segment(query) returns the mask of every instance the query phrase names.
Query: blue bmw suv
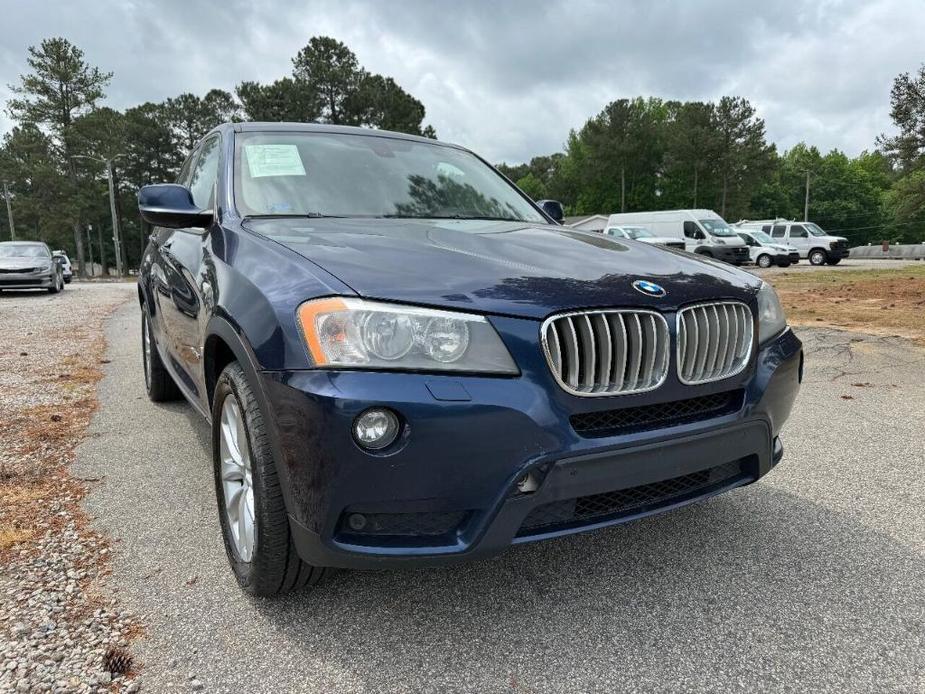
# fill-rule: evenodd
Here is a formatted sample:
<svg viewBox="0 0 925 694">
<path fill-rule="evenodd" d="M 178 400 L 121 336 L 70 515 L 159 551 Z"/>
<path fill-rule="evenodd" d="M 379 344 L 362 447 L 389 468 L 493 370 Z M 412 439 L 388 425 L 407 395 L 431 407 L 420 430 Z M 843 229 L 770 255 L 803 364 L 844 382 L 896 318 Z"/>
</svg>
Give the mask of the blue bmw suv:
<svg viewBox="0 0 925 694">
<path fill-rule="evenodd" d="M 242 588 L 267 596 L 316 583 L 329 567 L 364 568 L 445 563 L 487 556 L 513 545 L 613 525 L 693 502 L 756 481 L 782 459 L 779 435 L 802 381 L 802 346 L 788 327 L 775 291 L 758 278 L 729 266 L 676 251 L 564 228 L 488 164 L 462 147 L 397 133 L 311 124 L 239 123 L 217 127 L 193 150 L 175 183 L 146 186 L 138 194 L 141 216 L 153 226 L 138 283 L 145 382 L 153 402 L 184 396 L 211 424 L 217 506 L 227 555 Z"/>
</svg>

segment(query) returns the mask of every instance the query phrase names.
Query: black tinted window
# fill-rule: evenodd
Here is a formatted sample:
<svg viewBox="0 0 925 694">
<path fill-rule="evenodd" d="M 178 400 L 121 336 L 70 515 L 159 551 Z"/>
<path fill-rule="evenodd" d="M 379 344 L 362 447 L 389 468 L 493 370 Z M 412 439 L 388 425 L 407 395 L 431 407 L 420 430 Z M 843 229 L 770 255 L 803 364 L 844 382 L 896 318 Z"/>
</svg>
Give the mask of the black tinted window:
<svg viewBox="0 0 925 694">
<path fill-rule="evenodd" d="M 683 232 L 686 237 L 691 238 L 697 238 L 698 232 L 698 227 L 694 222 L 690 221 L 685 221 L 683 224 Z"/>
<path fill-rule="evenodd" d="M 807 238 L 808 234 L 807 230 L 801 225 L 791 225 L 790 230 L 790 238 Z"/>
<path fill-rule="evenodd" d="M 786 226 L 784 225 L 774 225 L 772 232 L 772 236 L 776 238 L 781 238 L 785 236 Z"/>
<path fill-rule="evenodd" d="M 210 209 L 213 205 L 212 197 L 217 176 L 220 150 L 218 137 L 213 137 L 203 143 L 199 157 L 194 168 L 189 185 L 195 204 L 201 209 Z"/>
<path fill-rule="evenodd" d="M 762 231 L 764 231 L 766 233 L 770 233 L 772 227 L 770 226 L 772 225 L 763 225 L 762 227 Z"/>
</svg>

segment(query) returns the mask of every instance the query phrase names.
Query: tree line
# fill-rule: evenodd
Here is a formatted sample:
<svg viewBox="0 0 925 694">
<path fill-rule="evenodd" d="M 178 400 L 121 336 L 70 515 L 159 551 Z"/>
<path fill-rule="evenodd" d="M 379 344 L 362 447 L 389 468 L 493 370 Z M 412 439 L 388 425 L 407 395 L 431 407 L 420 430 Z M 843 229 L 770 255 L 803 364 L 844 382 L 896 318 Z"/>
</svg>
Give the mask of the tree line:
<svg viewBox="0 0 925 694">
<path fill-rule="evenodd" d="M 50 38 L 28 51 L 29 72 L 10 88 L 14 94 L 5 107 L 15 124 L 0 146 L 0 179 L 8 184 L 18 238 L 42 239 L 55 248 L 63 248 L 83 267 L 85 258 L 105 267 L 115 265 L 106 168 L 111 161 L 126 267 L 138 266 L 146 239 L 133 199 L 138 188 L 148 183 L 174 180 L 185 158 L 199 140 L 216 125 L 230 121 L 298 121 L 363 126 L 437 137 L 432 127 L 424 124 L 425 107 L 389 77 L 369 72 L 360 65 L 354 53 L 345 44 L 324 36 L 313 38 L 292 60 L 291 75 L 267 84 L 250 81 L 241 82 L 232 93 L 216 88 L 201 96 L 187 92 L 157 103 L 148 102 L 119 111 L 104 104 L 112 74 L 87 63 L 81 49 L 63 38 Z M 0 240 L 11 238 L 6 216 L 0 213 Z"/>
<path fill-rule="evenodd" d="M 126 267 L 137 266 L 147 240 L 135 207 L 135 191 L 146 183 L 173 180 L 192 147 L 217 123 L 241 120 L 321 122 L 372 127 L 436 137 L 433 127 L 424 124 L 425 106 L 389 77 L 364 70 L 349 47 L 331 37 L 314 37 L 292 58 L 290 74 L 270 83 L 243 81 L 231 92 L 215 88 L 202 95 L 186 93 L 158 102 L 148 102 L 119 111 L 104 104 L 112 74 L 88 63 L 81 49 L 62 38 L 50 38 L 29 49 L 27 74 L 21 76 L 5 109 L 16 123 L 0 145 L 0 179 L 8 185 L 18 238 L 38 238 L 66 251 L 83 267 L 84 256 L 106 267 L 114 264 L 106 169 L 111 163 Z M 856 243 L 925 240 L 925 65 L 915 73 L 898 75 L 891 90 L 891 113 L 898 135 L 879 137 L 871 150 L 852 158 L 835 149 L 825 154 L 803 142 L 782 153 L 766 137 L 765 124 L 747 98 L 728 96 L 713 102 L 686 102 L 649 98 L 617 99 L 567 137 L 563 151 L 535 157 L 528 163 L 498 167 L 534 199 L 553 198 L 563 201 L 570 215 L 694 207 L 713 208 L 730 221 L 775 217 L 802 218 L 808 177 L 810 219 Z M 9 224 L 0 207 L 0 239 L 10 238 Z"/>
<path fill-rule="evenodd" d="M 580 128 L 569 133 L 563 152 L 534 157 L 529 163 L 514 165 L 500 164 L 498 168 L 534 199 L 550 198 L 562 201 L 571 215 L 683 208 L 711 208 L 728 220 L 776 218 L 803 219 L 807 181 L 809 185 L 809 219 L 848 238 L 853 244 L 925 241 L 925 65 L 914 75 L 904 73 L 896 78 L 891 95 L 891 115 L 899 135 L 878 137 L 875 148 L 852 158 L 835 149 L 823 155 L 816 147 L 801 143 L 782 153 L 766 139 L 765 124 L 746 98 L 726 96 L 715 102 L 685 102 L 648 98 L 622 99 L 612 102 Z"/>
</svg>

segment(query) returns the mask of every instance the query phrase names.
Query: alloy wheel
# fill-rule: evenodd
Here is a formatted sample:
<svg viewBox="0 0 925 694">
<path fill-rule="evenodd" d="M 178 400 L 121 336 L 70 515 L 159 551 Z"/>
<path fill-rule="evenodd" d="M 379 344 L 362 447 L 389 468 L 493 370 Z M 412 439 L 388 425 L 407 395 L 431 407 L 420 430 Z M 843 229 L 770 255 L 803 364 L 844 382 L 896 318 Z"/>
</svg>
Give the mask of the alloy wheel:
<svg viewBox="0 0 925 694">
<path fill-rule="evenodd" d="M 242 412 L 234 393 L 229 393 L 222 404 L 220 427 L 220 445 L 221 477 L 224 500 L 224 510 L 228 529 L 236 551 L 242 561 L 249 562 L 253 555 L 255 543 L 256 528 L 251 457 Z"/>
</svg>

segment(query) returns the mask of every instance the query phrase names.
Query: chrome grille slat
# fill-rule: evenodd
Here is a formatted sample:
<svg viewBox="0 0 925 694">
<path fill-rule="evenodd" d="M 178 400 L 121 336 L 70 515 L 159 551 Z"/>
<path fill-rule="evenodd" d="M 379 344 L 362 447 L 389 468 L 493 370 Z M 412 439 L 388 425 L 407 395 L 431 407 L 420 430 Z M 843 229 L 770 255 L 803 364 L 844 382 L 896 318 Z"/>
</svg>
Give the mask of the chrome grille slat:
<svg viewBox="0 0 925 694">
<path fill-rule="evenodd" d="M 573 389 L 577 389 L 578 385 L 579 365 L 579 353 L 577 337 L 573 322 L 570 317 L 564 323 L 565 341 L 566 367 L 567 371 L 567 382 Z"/>
<path fill-rule="evenodd" d="M 642 392 L 654 389 L 663 383 L 668 373 L 670 341 L 668 326 L 663 316 L 653 311 L 639 310 L 588 310 L 552 317 L 545 322 L 542 329 L 542 338 L 547 361 L 557 381 L 566 390 L 579 396 L 602 396 Z"/>
<path fill-rule="evenodd" d="M 593 332 L 590 321 L 587 315 L 576 317 L 577 329 L 577 335 L 581 350 L 581 360 L 579 366 L 580 382 L 579 389 L 590 392 L 593 388 L 595 375 L 595 348 Z"/>
<path fill-rule="evenodd" d="M 677 363 L 679 379 L 686 384 L 704 383 L 724 379 L 739 373 L 746 367 L 750 358 L 754 331 L 751 310 L 740 302 L 725 301 L 697 305 L 682 309 L 677 315 L 678 348 Z"/>
<path fill-rule="evenodd" d="M 598 347 L 597 354 L 598 371 L 595 388 L 595 392 L 607 391 L 606 390 L 610 380 L 612 353 L 613 346 L 608 322 L 602 314 L 594 314 L 592 320 L 592 325 L 597 326 L 595 330 L 598 337 L 596 343 Z"/>
</svg>

